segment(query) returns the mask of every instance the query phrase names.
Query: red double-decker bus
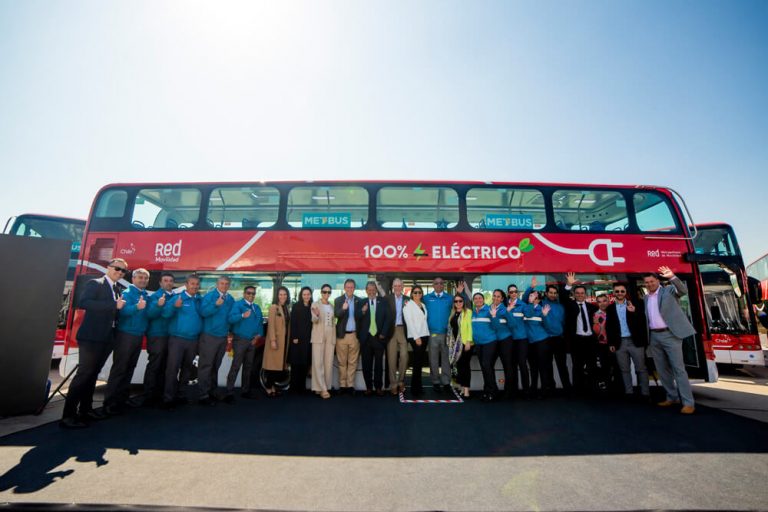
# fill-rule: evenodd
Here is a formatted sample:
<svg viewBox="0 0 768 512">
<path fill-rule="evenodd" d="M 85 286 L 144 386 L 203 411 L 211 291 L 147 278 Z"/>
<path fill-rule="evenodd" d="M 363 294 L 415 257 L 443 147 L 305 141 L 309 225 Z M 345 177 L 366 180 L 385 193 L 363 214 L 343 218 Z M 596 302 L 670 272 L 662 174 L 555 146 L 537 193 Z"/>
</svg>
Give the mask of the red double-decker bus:
<svg viewBox="0 0 768 512">
<path fill-rule="evenodd" d="M 565 272 L 575 272 L 593 297 L 616 281 L 626 282 L 637 301 L 642 297 L 642 274 L 665 264 L 687 283 L 690 293 L 681 301 L 698 333 L 685 341 L 684 354 L 690 376 L 716 381 L 712 331 L 706 319 L 704 292 L 693 239 L 678 196 L 669 189 L 659 187 L 477 182 L 343 182 L 291 182 L 116 184 L 103 187 L 95 199 L 88 222 L 76 278 L 73 311 L 70 316 L 64 372 L 73 367 L 77 355 L 75 335 L 82 312 L 76 308 L 83 282 L 100 275 L 111 257 L 126 258 L 131 268 L 145 267 L 151 272 L 150 289 L 155 289 L 162 270 L 174 273 L 179 279 L 193 271 L 202 277 L 202 290 L 211 289 L 218 275 L 229 275 L 235 296 L 247 285 L 257 285 L 261 305 L 270 303 L 277 286 L 286 285 L 294 296 L 305 285 L 317 290 L 322 283 L 330 283 L 338 296 L 347 277 L 354 277 L 361 288 L 367 280 L 376 280 L 387 290 L 395 277 L 430 288 L 433 277 L 440 275 L 449 283 L 464 279 L 474 291 L 488 292 L 514 283 L 523 288 L 535 277 L 539 283 L 562 283 Z M 143 354 L 133 380 L 141 379 L 145 358 Z M 225 357 L 220 376 L 229 368 Z"/>
<path fill-rule="evenodd" d="M 732 227 L 724 223 L 697 224 L 694 240 L 695 254 L 688 257 L 689 261 L 693 262 L 700 277 L 702 298 L 705 314 L 706 330 L 711 340 L 716 362 L 721 364 L 752 365 L 765 366 L 765 361 L 753 305 L 760 301 L 760 284 L 754 280 L 750 282 L 738 243 Z"/>
</svg>

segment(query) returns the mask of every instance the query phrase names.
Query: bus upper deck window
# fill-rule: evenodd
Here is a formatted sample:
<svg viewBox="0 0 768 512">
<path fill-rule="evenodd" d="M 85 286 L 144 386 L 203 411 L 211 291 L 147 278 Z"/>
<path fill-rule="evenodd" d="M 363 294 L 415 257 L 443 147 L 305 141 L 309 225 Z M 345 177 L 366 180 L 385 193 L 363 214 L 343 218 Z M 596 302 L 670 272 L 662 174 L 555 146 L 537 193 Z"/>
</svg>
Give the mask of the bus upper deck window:
<svg viewBox="0 0 768 512">
<path fill-rule="evenodd" d="M 104 218 L 121 218 L 124 216 L 128 197 L 127 191 L 123 190 L 107 190 L 101 194 L 95 210 L 95 217 Z"/>
</svg>

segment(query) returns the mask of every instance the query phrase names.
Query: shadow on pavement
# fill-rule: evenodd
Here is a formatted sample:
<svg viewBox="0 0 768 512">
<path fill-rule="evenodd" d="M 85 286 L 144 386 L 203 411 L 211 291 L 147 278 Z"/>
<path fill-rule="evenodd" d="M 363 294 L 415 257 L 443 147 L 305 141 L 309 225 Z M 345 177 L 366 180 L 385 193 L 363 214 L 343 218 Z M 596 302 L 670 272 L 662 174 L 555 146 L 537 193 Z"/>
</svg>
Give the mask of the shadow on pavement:
<svg viewBox="0 0 768 512">
<path fill-rule="evenodd" d="M 0 449 L 4 446 L 33 446 L 12 469 L 0 477 L 0 491 L 14 489 L 15 493 L 32 493 L 73 472 L 55 470 L 70 458 L 105 465 L 106 449 L 124 449 L 134 454 L 145 450 L 239 454 L 338 457 L 499 457 L 663 453 L 768 453 L 765 424 L 702 406 L 693 416 L 682 416 L 676 411 L 606 399 L 573 399 L 557 398 L 541 401 L 523 401 L 486 404 L 474 400 L 461 404 L 400 404 L 395 398 L 339 396 L 327 401 L 311 396 L 287 396 L 276 399 L 242 400 L 232 405 L 220 404 L 214 407 L 186 406 L 170 412 L 151 409 L 137 409 L 78 431 L 61 431 L 55 423 L 0 438 Z"/>
</svg>

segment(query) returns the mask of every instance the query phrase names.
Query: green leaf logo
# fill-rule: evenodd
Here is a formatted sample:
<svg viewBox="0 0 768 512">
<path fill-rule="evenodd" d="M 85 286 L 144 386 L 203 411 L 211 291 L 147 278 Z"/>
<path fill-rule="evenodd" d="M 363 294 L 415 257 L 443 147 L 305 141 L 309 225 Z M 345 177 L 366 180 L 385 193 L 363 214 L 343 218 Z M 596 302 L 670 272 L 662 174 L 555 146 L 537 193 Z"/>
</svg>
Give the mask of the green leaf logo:
<svg viewBox="0 0 768 512">
<path fill-rule="evenodd" d="M 524 253 L 530 252 L 534 249 L 534 245 L 532 245 L 529 238 L 525 238 L 520 241 L 519 245 L 519 249 Z"/>
</svg>

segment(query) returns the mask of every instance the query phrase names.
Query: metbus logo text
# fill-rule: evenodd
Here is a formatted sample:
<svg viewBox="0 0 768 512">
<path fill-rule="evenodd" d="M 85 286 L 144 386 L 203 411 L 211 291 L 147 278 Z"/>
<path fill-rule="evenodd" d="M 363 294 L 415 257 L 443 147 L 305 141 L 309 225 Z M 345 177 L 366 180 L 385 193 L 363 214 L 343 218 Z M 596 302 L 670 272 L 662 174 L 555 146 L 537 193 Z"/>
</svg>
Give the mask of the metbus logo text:
<svg viewBox="0 0 768 512">
<path fill-rule="evenodd" d="M 155 246 L 155 262 L 178 262 L 180 258 L 182 249 L 182 239 L 175 243 L 167 242 L 169 243 L 157 243 Z"/>
</svg>

